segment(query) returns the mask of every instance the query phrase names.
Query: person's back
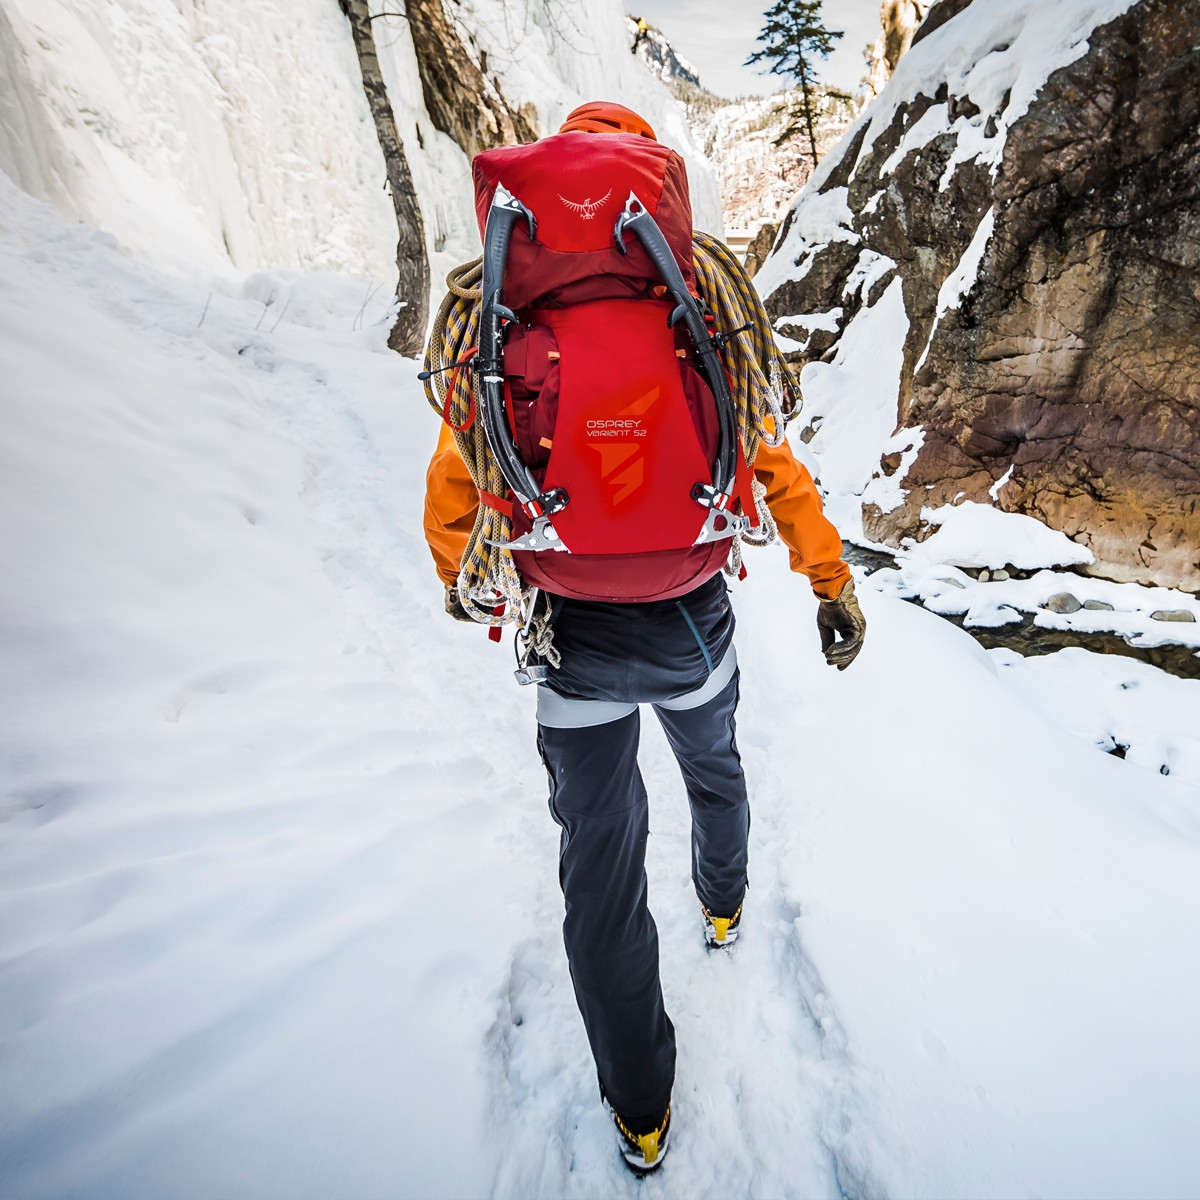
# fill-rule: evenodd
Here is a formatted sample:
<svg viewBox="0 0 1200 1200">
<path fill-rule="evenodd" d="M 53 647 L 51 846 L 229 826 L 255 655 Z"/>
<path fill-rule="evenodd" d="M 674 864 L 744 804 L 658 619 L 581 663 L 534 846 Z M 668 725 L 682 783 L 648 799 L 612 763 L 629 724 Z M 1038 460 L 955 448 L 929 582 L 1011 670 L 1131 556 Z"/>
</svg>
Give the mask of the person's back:
<svg viewBox="0 0 1200 1200">
<path fill-rule="evenodd" d="M 676 1044 L 659 985 L 657 932 L 647 904 L 644 856 L 648 825 L 647 795 L 638 768 L 639 704 L 651 704 L 681 767 L 692 813 L 692 870 L 707 945 L 728 948 L 738 937 L 745 889 L 749 806 L 733 725 L 739 684 L 733 613 L 722 572 L 738 534 L 757 522 L 754 483 L 791 552 L 792 569 L 807 575 L 821 601 L 818 620 L 828 662 L 843 669 L 858 653 L 865 628 L 837 533 L 824 517 L 814 483 L 775 428 L 770 440 L 745 429 L 746 396 L 734 395 L 720 353 L 731 330 L 713 330 L 695 283 L 686 173 L 679 155 L 659 145 L 646 122 L 621 106 L 598 103 L 575 110 L 558 134 L 534 145 L 491 150 L 475 159 L 477 202 L 485 246 L 477 376 L 465 406 L 452 383 L 444 402 L 445 425 L 428 472 L 425 526 L 450 614 L 460 619 L 497 619 L 478 583 L 479 505 L 511 513 L 510 536 L 488 553 L 509 555 L 529 592 L 524 680 L 538 682 L 538 746 L 549 777 L 551 813 L 561 828 L 560 878 L 566 903 L 564 938 L 577 1000 L 625 1161 L 640 1172 L 657 1168 L 668 1145 Z M 495 458 L 508 496 L 487 489 L 478 459 Z M 462 438 L 477 409 L 486 435 L 464 461 Z"/>
</svg>

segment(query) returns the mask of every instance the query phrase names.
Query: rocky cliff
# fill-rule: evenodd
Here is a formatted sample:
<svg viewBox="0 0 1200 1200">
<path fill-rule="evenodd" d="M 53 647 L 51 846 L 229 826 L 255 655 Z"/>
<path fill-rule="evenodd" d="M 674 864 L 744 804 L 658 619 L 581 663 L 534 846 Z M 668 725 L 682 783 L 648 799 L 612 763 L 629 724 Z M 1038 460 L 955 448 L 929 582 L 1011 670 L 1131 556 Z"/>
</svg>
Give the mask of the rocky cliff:
<svg viewBox="0 0 1200 1200">
<path fill-rule="evenodd" d="M 927 532 L 924 511 L 969 499 L 1035 516 L 1090 548 L 1097 560 L 1088 570 L 1105 577 L 1200 589 L 1200 88 L 1200 0 L 1000 5 L 974 0 L 913 45 L 888 84 L 793 206 L 760 285 L 816 400 L 806 437 L 817 456 L 846 457 L 834 438 L 858 439 L 856 460 L 840 474 L 839 487 L 862 498 L 866 536 L 894 545 Z"/>
</svg>

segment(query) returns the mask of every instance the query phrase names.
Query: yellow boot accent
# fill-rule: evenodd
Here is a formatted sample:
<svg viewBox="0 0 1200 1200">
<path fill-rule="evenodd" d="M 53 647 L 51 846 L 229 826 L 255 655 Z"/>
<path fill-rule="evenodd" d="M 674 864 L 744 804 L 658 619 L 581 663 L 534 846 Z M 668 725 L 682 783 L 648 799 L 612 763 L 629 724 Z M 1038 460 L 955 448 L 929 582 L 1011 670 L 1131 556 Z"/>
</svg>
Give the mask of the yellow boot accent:
<svg viewBox="0 0 1200 1200">
<path fill-rule="evenodd" d="M 653 1165 L 657 1161 L 659 1149 L 659 1141 L 661 1130 L 657 1130 L 637 1138 L 637 1142 L 647 1166 Z"/>
<path fill-rule="evenodd" d="M 636 1135 L 632 1133 L 617 1114 L 613 1112 L 617 1127 L 630 1144 L 636 1145 L 642 1156 L 644 1166 L 648 1168 L 658 1162 L 661 1148 L 661 1142 L 670 1120 L 670 1107 L 669 1105 L 662 1124 L 658 1129 L 643 1135 Z"/>
<path fill-rule="evenodd" d="M 732 918 L 724 918 L 712 917 L 715 934 L 715 940 L 718 945 L 724 943 Z"/>
</svg>

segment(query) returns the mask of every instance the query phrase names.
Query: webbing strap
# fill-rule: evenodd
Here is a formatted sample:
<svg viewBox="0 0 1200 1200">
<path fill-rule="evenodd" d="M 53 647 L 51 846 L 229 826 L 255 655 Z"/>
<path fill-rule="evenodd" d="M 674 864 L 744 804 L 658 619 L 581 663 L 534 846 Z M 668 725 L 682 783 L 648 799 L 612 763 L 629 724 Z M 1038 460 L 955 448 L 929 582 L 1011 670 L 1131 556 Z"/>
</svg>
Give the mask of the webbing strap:
<svg viewBox="0 0 1200 1200">
<path fill-rule="evenodd" d="M 736 480 L 736 496 L 740 503 L 742 513 L 749 518 L 751 530 L 760 528 L 761 522 L 754 496 L 753 487 L 754 474 L 746 460 L 743 448 L 739 440 Z"/>
<path fill-rule="evenodd" d="M 512 519 L 514 514 L 513 500 L 504 500 L 487 490 L 479 489 L 480 501 L 483 505 Z"/>
</svg>

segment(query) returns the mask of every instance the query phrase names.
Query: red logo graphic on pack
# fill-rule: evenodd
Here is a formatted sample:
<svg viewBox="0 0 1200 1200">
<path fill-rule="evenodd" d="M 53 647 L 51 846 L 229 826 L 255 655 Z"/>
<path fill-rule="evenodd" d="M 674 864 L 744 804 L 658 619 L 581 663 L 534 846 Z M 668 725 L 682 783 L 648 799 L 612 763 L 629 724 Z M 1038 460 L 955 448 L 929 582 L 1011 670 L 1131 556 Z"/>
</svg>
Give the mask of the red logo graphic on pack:
<svg viewBox="0 0 1200 1200">
<path fill-rule="evenodd" d="M 589 197 L 582 202 L 576 202 L 569 200 L 560 193 L 558 197 L 567 208 L 584 220 L 590 220 L 594 218 L 600 209 L 612 196 L 612 188 L 600 200 L 593 200 Z"/>
<path fill-rule="evenodd" d="M 642 418 L 660 397 L 662 387 L 657 386 L 623 409 L 613 418 L 590 419 L 586 423 L 586 435 L 590 443 L 600 442 L 589 447 L 600 455 L 600 474 L 605 483 L 614 488 L 611 502 L 614 508 L 638 491 L 645 484 L 645 441 L 647 432 Z"/>
</svg>

